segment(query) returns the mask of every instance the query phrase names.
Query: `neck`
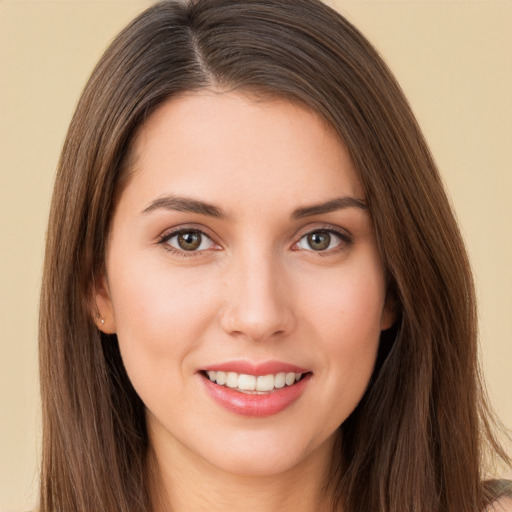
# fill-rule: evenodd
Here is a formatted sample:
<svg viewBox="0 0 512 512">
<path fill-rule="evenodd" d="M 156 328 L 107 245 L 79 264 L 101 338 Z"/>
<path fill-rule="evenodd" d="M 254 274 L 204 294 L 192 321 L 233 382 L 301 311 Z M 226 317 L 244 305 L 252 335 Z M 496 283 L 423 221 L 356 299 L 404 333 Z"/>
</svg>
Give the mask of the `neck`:
<svg viewBox="0 0 512 512">
<path fill-rule="evenodd" d="M 331 495 L 326 491 L 325 482 L 329 480 L 330 464 L 325 463 L 330 457 L 320 457 L 316 454 L 303 460 L 294 467 L 278 474 L 262 475 L 233 474 L 213 466 L 206 461 L 191 453 L 180 443 L 171 443 L 166 446 L 151 445 L 149 456 L 151 491 L 154 501 L 154 512 L 221 512 L 237 510 L 248 512 L 312 512 L 333 510 Z M 326 454 L 332 453 L 332 442 L 328 442 L 324 448 Z"/>
</svg>

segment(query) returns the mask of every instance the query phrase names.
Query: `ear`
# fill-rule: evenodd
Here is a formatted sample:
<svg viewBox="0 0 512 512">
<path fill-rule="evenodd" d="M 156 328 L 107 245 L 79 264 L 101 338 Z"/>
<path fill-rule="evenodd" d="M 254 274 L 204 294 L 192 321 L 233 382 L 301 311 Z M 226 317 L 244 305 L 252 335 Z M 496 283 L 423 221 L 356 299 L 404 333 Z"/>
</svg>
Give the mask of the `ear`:
<svg viewBox="0 0 512 512">
<path fill-rule="evenodd" d="M 385 307 L 382 314 L 381 321 L 381 330 L 383 331 L 387 330 L 392 327 L 393 323 L 394 325 L 395 317 L 394 312 L 390 311 L 385 305 Z"/>
<path fill-rule="evenodd" d="M 107 334 L 114 334 L 116 331 L 116 324 L 113 306 L 106 277 L 103 273 L 99 279 L 94 281 L 93 292 L 94 303 L 93 308 L 93 319 L 98 329 Z"/>
<path fill-rule="evenodd" d="M 396 321 L 397 317 L 397 301 L 394 294 L 388 290 L 386 297 L 385 303 L 382 311 L 381 320 L 381 329 L 382 331 L 390 329 Z"/>
</svg>

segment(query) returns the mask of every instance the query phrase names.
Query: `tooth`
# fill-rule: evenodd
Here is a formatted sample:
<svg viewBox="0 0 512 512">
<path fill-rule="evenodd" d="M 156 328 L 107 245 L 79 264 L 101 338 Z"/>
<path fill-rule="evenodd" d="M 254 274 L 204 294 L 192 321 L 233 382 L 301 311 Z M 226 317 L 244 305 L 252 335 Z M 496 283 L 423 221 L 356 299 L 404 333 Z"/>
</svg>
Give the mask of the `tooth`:
<svg viewBox="0 0 512 512">
<path fill-rule="evenodd" d="M 235 388 L 238 387 L 238 374 L 234 372 L 228 372 L 226 375 L 226 386 L 231 388 Z"/>
<path fill-rule="evenodd" d="M 281 372 L 275 375 L 270 374 L 261 376 L 256 376 L 245 374 L 239 374 L 235 372 L 211 371 L 207 371 L 208 378 L 212 381 L 220 385 L 225 385 L 230 388 L 237 388 L 243 391 L 253 391 L 266 392 L 271 391 L 275 388 L 279 389 L 284 387 L 285 385 L 290 386 L 301 379 L 303 374 L 290 372 L 289 373 Z"/>
<path fill-rule="evenodd" d="M 282 372 L 275 375 L 275 388 L 283 388 L 285 385 L 285 381 L 286 377 L 285 373 Z"/>
<path fill-rule="evenodd" d="M 238 386 L 237 386 L 240 390 L 251 391 L 255 390 L 256 388 L 256 377 L 252 375 L 240 374 L 238 378 Z"/>
<path fill-rule="evenodd" d="M 289 386 L 295 383 L 295 373 L 287 373 L 285 377 L 285 384 Z"/>
<path fill-rule="evenodd" d="M 275 382 L 275 380 L 274 375 L 270 374 L 271 375 L 259 376 L 257 377 L 256 388 L 257 391 L 269 391 L 273 390 Z"/>
</svg>

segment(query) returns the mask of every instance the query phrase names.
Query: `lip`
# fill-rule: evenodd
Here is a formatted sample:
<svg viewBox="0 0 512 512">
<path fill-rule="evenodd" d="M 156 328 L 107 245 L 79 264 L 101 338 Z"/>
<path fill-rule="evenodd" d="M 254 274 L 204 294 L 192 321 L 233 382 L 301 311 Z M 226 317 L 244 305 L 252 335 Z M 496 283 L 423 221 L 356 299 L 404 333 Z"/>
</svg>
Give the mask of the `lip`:
<svg viewBox="0 0 512 512">
<path fill-rule="evenodd" d="M 269 361 L 262 363 L 254 363 L 246 361 L 232 361 L 205 367 L 198 373 L 210 397 L 219 405 L 230 412 L 241 416 L 262 418 L 277 414 L 285 410 L 301 397 L 307 387 L 312 375 L 310 371 L 292 364 L 276 361 Z M 286 372 L 301 373 L 305 374 L 302 379 L 292 385 L 261 394 L 240 392 L 225 386 L 219 385 L 209 380 L 205 373 L 207 371 L 220 371 L 242 373 L 257 376 Z"/>
<path fill-rule="evenodd" d="M 208 366 L 200 369 L 203 371 L 217 371 L 232 372 L 256 376 L 275 374 L 282 372 L 287 373 L 306 373 L 311 371 L 289 363 L 278 361 L 267 361 L 258 363 L 242 360 L 236 360 Z"/>
</svg>

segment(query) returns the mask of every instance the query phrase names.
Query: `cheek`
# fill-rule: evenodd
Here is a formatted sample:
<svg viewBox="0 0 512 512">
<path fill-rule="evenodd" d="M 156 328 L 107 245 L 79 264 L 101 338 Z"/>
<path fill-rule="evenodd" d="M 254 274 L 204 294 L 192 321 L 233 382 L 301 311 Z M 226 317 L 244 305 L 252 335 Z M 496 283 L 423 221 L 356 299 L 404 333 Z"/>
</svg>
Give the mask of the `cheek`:
<svg viewBox="0 0 512 512">
<path fill-rule="evenodd" d="M 153 261 L 148 265 L 141 261 L 118 258 L 120 264 L 112 269 L 109 276 L 118 339 L 127 367 L 131 358 L 137 367 L 144 360 L 156 364 L 163 364 L 164 355 L 168 359 L 170 351 L 173 355 L 173 361 L 180 363 L 187 353 L 194 349 L 200 338 L 198 334 L 209 321 L 212 313 L 211 294 L 205 285 L 199 271 L 195 273 L 180 269 L 170 269 L 163 256 L 162 260 Z"/>
<path fill-rule="evenodd" d="M 182 269 L 170 269 L 165 257 L 151 261 L 150 265 L 143 261 L 139 262 L 134 258 L 129 261 L 118 258 L 119 265 L 112 269 L 109 278 L 113 293 L 112 297 L 119 346 L 124 366 L 131 382 L 138 394 L 150 411 L 159 411 L 162 404 L 183 403 L 190 391 L 182 385 L 191 372 L 191 358 L 200 348 L 202 334 L 211 322 L 213 294 L 202 285 L 202 278 Z"/>
<path fill-rule="evenodd" d="M 306 283 L 305 287 L 312 289 L 313 284 L 315 292 L 309 294 L 301 293 L 304 298 L 303 309 L 310 312 L 309 317 L 325 334 L 326 338 L 333 341 L 337 340 L 356 344 L 373 341 L 380 333 L 385 301 L 385 284 L 379 261 L 376 257 L 369 256 L 365 259 L 354 259 L 353 264 L 347 265 L 336 272 L 327 274 L 322 279 L 315 282 Z"/>
<path fill-rule="evenodd" d="M 380 340 L 382 317 L 385 299 L 385 284 L 377 258 L 360 265 L 348 266 L 346 271 L 342 271 L 333 279 L 327 280 L 317 289 L 322 291 L 312 295 L 302 307 L 309 312 L 307 316 L 313 338 L 317 340 L 324 355 L 323 366 L 327 368 L 332 390 L 339 390 L 340 398 L 344 396 L 348 402 L 355 406 L 365 390 L 373 370 Z"/>
</svg>

